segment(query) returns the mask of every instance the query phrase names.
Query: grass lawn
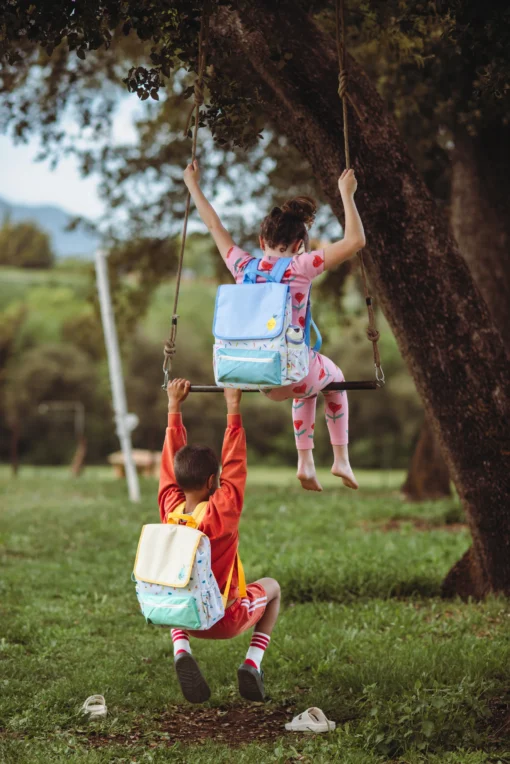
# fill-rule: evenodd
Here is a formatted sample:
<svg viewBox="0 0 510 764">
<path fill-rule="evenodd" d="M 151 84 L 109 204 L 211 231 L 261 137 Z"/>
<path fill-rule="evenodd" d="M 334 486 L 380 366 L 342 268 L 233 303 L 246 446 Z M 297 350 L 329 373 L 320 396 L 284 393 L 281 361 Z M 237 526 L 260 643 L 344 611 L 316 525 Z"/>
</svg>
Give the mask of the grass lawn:
<svg viewBox="0 0 510 764">
<path fill-rule="evenodd" d="M 46 764 L 50 762 L 179 762 L 195 764 L 289 762 L 325 763 L 438 762 L 475 764 L 510 761 L 508 680 L 510 676 L 509 606 L 506 600 L 491 599 L 480 605 L 439 599 L 441 578 L 470 544 L 457 500 L 413 505 L 402 503 L 396 492 L 402 475 L 391 473 L 360 473 L 361 491 L 352 493 L 326 478 L 323 495 L 307 495 L 299 489 L 289 469 L 252 469 L 241 531 L 241 551 L 248 577 L 275 576 L 283 588 L 283 611 L 264 662 L 269 701 L 265 706 L 249 706 L 237 697 L 235 676 L 249 641 L 249 634 L 230 642 L 194 642 L 194 651 L 213 690 L 212 700 L 201 709 L 182 702 L 172 668 L 172 647 L 168 632 L 146 626 L 138 610 L 130 575 L 141 523 L 157 521 L 156 482 L 144 481 L 142 503 L 135 507 L 126 500 L 125 487 L 103 469 L 89 469 L 80 480 L 72 481 L 64 470 L 25 468 L 16 481 L 0 469 L 1 512 L 0 519 L 0 761 L 18 764 Z M 287 735 L 282 722 L 314 704 L 339 723 L 336 732 L 319 737 Z M 77 713 L 82 702 L 91 693 L 105 694 L 110 713 L 105 721 L 86 724 Z"/>
</svg>

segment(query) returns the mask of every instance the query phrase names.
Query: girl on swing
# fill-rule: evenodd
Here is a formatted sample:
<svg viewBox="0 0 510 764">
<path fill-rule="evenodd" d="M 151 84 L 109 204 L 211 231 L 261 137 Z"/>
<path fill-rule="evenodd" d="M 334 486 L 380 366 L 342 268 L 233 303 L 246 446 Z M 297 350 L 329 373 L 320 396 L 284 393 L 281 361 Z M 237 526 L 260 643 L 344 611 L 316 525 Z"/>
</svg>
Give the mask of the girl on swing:
<svg viewBox="0 0 510 764">
<path fill-rule="evenodd" d="M 292 257 L 292 262 L 281 282 L 289 284 L 292 297 L 292 323 L 304 327 L 308 297 L 312 281 L 326 270 L 334 269 L 365 246 L 364 229 L 354 201 L 357 182 L 353 170 L 345 170 L 340 177 L 338 183 L 345 211 L 345 235 L 343 239 L 327 245 L 320 251 L 308 252 L 308 230 L 314 222 L 317 204 L 310 197 L 298 197 L 288 201 L 281 207 L 276 207 L 262 220 L 259 241 L 264 254 L 259 266 L 261 281 L 279 257 Z M 311 350 L 309 373 L 301 382 L 264 392 L 271 400 L 280 401 L 293 398 L 293 419 L 298 457 L 297 476 L 305 490 L 322 491 L 317 477 L 313 457 L 313 443 L 317 395 L 328 383 L 344 381 L 344 376 L 340 369 L 326 356 Z M 212 206 L 205 197 L 199 185 L 200 173 L 197 161 L 185 167 L 184 180 L 201 217 L 211 234 L 224 261 L 237 283 L 242 283 L 244 270 L 253 256 L 237 247 Z M 354 489 L 359 488 L 348 458 L 348 403 L 345 391 L 324 392 L 326 419 L 334 456 L 332 474 L 341 478 L 345 486 Z"/>
</svg>

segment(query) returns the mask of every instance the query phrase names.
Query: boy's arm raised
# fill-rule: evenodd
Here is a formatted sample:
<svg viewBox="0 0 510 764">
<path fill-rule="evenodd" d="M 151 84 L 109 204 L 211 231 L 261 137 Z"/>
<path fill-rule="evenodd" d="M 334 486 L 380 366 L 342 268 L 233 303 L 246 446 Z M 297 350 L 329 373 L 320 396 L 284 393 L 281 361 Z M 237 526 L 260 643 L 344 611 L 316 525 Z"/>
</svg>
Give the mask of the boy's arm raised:
<svg viewBox="0 0 510 764">
<path fill-rule="evenodd" d="M 210 232 L 218 248 L 222 257 L 225 261 L 230 250 L 235 244 L 230 234 L 223 225 L 218 215 L 210 203 L 206 198 L 199 185 L 200 175 L 200 171 L 196 159 L 192 164 L 188 165 L 184 173 L 184 180 L 196 206 L 202 220 Z"/>
<path fill-rule="evenodd" d="M 172 510 L 186 498 L 177 484 L 174 471 L 174 462 L 175 454 L 187 443 L 186 431 L 182 423 L 181 404 L 187 397 L 189 393 L 190 383 L 182 379 L 174 379 L 168 385 L 167 390 L 169 403 L 168 408 L 168 424 L 162 453 L 158 499 L 161 521 L 165 522 L 167 513 Z"/>
<path fill-rule="evenodd" d="M 219 493 L 226 501 L 225 509 L 233 513 L 238 517 L 242 511 L 247 474 L 247 462 L 246 439 L 240 412 L 240 403 L 242 394 L 240 390 L 226 388 L 224 392 L 227 406 L 227 427 L 224 438 L 222 454 L 222 469 L 220 481 L 220 488 L 215 497 Z"/>
</svg>

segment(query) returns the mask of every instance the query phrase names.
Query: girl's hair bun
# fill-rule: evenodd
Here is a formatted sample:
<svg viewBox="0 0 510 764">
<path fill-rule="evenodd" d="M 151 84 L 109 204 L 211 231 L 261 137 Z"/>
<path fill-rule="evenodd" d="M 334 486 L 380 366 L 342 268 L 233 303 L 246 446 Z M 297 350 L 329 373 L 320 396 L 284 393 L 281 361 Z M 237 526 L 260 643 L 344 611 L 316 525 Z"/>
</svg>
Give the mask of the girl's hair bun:
<svg viewBox="0 0 510 764">
<path fill-rule="evenodd" d="M 306 196 L 299 196 L 287 201 L 282 205 L 281 212 L 287 215 L 291 215 L 304 223 L 308 230 L 313 225 L 317 211 L 317 204 L 313 198 Z M 273 215 L 274 210 L 270 213 Z"/>
<path fill-rule="evenodd" d="M 274 206 L 276 207 L 273 207 L 270 213 L 270 217 L 273 218 L 279 217 L 282 213 L 282 209 L 280 207 Z"/>
</svg>

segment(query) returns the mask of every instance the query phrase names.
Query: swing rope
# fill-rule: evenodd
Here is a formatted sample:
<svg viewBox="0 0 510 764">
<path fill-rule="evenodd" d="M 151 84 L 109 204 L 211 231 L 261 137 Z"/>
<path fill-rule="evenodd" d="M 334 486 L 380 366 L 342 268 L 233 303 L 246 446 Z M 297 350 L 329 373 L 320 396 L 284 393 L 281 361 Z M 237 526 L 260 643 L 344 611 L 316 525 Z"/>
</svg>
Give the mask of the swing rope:
<svg viewBox="0 0 510 764">
<path fill-rule="evenodd" d="M 198 55 L 197 76 L 194 87 L 194 100 L 188 115 L 184 131 L 184 136 L 188 134 L 193 116 L 195 116 L 192 145 L 191 163 L 196 159 L 200 109 L 204 101 L 204 77 L 206 65 L 206 55 L 209 33 L 209 20 L 210 16 L 209 1 L 205 0 L 201 21 L 198 46 Z M 181 237 L 181 242 L 176 281 L 175 294 L 169 339 L 165 342 L 163 367 L 164 377 L 163 389 L 166 389 L 170 378 L 172 359 L 176 352 L 177 323 L 179 317 L 177 313 L 187 233 L 191 202 L 191 195 L 188 190 Z"/>
<path fill-rule="evenodd" d="M 336 0 L 336 40 L 339 75 L 339 82 L 338 93 L 342 101 L 344 146 L 346 170 L 351 168 L 350 158 L 348 116 L 348 103 L 351 105 L 360 121 L 362 117 L 356 104 L 348 91 L 348 77 L 345 34 L 344 0 Z M 362 250 L 357 253 L 359 260 L 364 294 L 368 315 L 367 337 L 372 344 L 376 379 L 379 387 L 385 384 L 385 377 L 383 372 L 378 344 L 380 334 L 377 329 L 372 300 L 369 289 Z"/>
</svg>

